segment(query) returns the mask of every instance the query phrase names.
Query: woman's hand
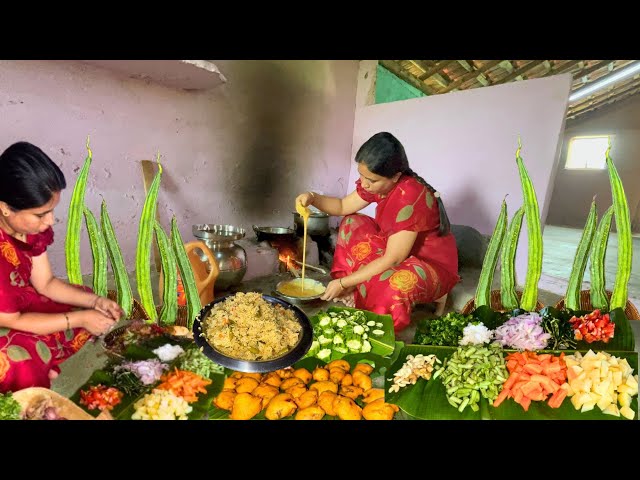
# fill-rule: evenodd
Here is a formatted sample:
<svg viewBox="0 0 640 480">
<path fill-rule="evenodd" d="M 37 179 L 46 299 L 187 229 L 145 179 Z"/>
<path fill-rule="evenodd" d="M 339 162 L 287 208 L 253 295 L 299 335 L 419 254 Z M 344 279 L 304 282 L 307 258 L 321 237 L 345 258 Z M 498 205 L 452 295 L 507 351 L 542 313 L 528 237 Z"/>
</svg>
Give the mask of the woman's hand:
<svg viewBox="0 0 640 480">
<path fill-rule="evenodd" d="M 106 297 L 98 296 L 93 304 L 93 308 L 108 317 L 116 321 L 120 320 L 120 319 L 124 314 L 124 310 L 119 306 L 117 302 L 113 301 Z"/>
<path fill-rule="evenodd" d="M 333 300 L 335 298 L 340 297 L 349 293 L 349 289 L 344 289 L 340 283 L 340 279 L 334 279 L 327 284 L 326 289 L 324 293 L 320 299 L 327 301 Z"/>
<path fill-rule="evenodd" d="M 305 207 L 312 205 L 314 199 L 314 195 L 310 192 L 306 192 L 297 196 L 295 202 L 297 204 L 299 204 Z"/>
<path fill-rule="evenodd" d="M 77 315 L 82 315 L 82 327 L 84 328 L 92 334 L 98 336 L 105 334 L 117 323 L 112 317 L 106 315 L 95 309 L 90 309 L 88 310 L 83 310 Z"/>
</svg>

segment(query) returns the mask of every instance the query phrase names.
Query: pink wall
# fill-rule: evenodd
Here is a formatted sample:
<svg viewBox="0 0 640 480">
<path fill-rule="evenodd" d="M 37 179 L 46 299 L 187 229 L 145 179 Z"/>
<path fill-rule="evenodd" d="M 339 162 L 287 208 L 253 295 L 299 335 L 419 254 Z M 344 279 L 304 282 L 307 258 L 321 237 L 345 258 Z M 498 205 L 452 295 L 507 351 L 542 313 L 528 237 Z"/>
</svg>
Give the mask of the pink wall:
<svg viewBox="0 0 640 480">
<path fill-rule="evenodd" d="M 593 195 L 597 195 L 596 201 L 600 217 L 612 203 L 611 191 L 607 170 L 566 170 L 564 166 L 569 142 L 572 137 L 588 135 L 613 135 L 612 142 L 611 156 L 623 182 L 629 206 L 633 232 L 640 232 L 640 185 L 637 181 L 640 175 L 640 98 L 634 98 L 585 115 L 583 119 L 579 117 L 568 125 L 564 133 L 564 142 L 547 220 L 549 224 L 568 226 L 583 229 Z"/>
<path fill-rule="evenodd" d="M 515 158 L 518 136 L 522 139 L 522 156 L 537 193 L 543 226 L 546 218 L 560 145 L 571 75 L 566 74 L 547 78 L 517 82 L 496 86 L 358 108 L 356 113 L 351 172 L 347 190 L 351 191 L 357 178 L 357 170 L 353 159 L 358 148 L 373 134 L 380 131 L 388 131 L 397 136 L 404 145 L 412 168 L 441 192 L 451 223 L 472 226 L 484 234 L 490 234 L 496 222 L 502 200 L 508 194 L 507 201 L 509 217 L 522 205 L 522 194 Z M 522 228 L 516 263 L 518 279 L 523 279 L 526 268 L 526 224 Z M 367 213 L 373 215 L 374 209 L 371 205 Z"/>
<path fill-rule="evenodd" d="M 54 272 L 65 277 L 64 244 L 68 204 L 77 172 L 84 160 L 86 135 L 90 134 L 94 157 L 85 202 L 97 214 L 103 196 L 106 201 L 129 269 L 134 270 L 138 221 L 144 199 L 140 160 L 153 159 L 159 150 L 164 171 L 158 206 L 162 223 L 167 229 L 172 215 L 176 213 L 184 241 L 193 239 L 190 226 L 195 223 L 230 223 L 246 228 L 251 236 L 251 224 L 292 226 L 295 194 L 310 189 L 341 195 L 346 187 L 351 150 L 358 65 L 357 61 L 226 61 L 214 61 L 228 82 L 210 91 L 187 92 L 140 80 L 126 78 L 114 72 L 74 61 L 0 61 L 0 145 L 2 149 L 19 140 L 27 140 L 43 148 L 62 168 L 68 183 L 56 212 L 58 222 L 54 228 L 57 240 L 50 250 Z M 81 248 L 83 273 L 91 273 L 92 263 L 88 242 L 84 233 Z"/>
</svg>

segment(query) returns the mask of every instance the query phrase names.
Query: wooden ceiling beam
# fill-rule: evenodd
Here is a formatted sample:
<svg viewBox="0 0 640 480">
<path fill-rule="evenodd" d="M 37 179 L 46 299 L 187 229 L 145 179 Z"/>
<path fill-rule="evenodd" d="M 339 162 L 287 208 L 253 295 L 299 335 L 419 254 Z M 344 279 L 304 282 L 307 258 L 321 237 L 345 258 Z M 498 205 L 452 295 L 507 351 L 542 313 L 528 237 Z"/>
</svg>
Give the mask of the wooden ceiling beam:
<svg viewBox="0 0 640 480">
<path fill-rule="evenodd" d="M 501 84 L 506 83 L 520 76 L 544 62 L 544 60 L 535 60 L 515 70 L 504 78 L 494 84 Z"/>
<path fill-rule="evenodd" d="M 485 72 L 499 64 L 503 60 L 493 60 L 486 63 L 481 67 L 476 70 L 463 75 L 449 85 L 438 93 L 446 93 L 458 87 L 468 80 L 475 77 Z"/>
<path fill-rule="evenodd" d="M 569 71 L 575 66 L 577 65 L 582 61 L 578 60 L 574 60 L 565 63 L 556 67 L 554 65 L 551 70 L 551 71 L 546 74 L 546 75 L 553 74 L 551 75 L 556 75 L 564 73 Z"/>
<path fill-rule="evenodd" d="M 464 60 L 457 60 L 457 61 L 467 72 L 471 72 L 475 68 L 470 62 L 472 61 Z"/>
<path fill-rule="evenodd" d="M 586 98 L 581 102 L 577 102 L 569 107 L 569 114 L 574 113 L 577 111 L 587 108 L 607 100 L 611 97 L 622 94 L 637 87 L 640 87 L 640 83 L 636 80 L 624 85 L 620 85 L 595 96 Z"/>
<path fill-rule="evenodd" d="M 635 85 L 635 88 L 630 89 L 626 92 L 619 94 L 608 100 L 606 100 L 581 111 L 567 114 L 568 120 L 573 120 L 582 115 L 586 113 L 594 111 L 602 107 L 604 107 L 620 101 L 625 98 L 633 96 L 640 93 L 640 85 Z"/>
<path fill-rule="evenodd" d="M 420 81 L 424 81 L 431 77 L 437 73 L 450 64 L 456 62 L 456 60 L 444 60 L 437 63 L 433 66 L 429 68 L 427 65 L 424 65 L 424 62 L 420 60 L 415 60 L 412 62 L 420 62 L 420 66 L 424 72 L 417 77 Z"/>
<path fill-rule="evenodd" d="M 579 72 L 574 76 L 574 80 L 581 77 L 585 77 L 598 70 L 613 62 L 613 60 L 603 60 Z M 587 83 L 594 80 L 588 80 L 587 82 L 583 82 L 582 86 Z"/>
<path fill-rule="evenodd" d="M 399 65 L 396 61 L 390 60 L 379 60 L 380 65 L 381 65 L 395 75 L 414 87 L 421 91 L 427 95 L 433 95 L 433 91 L 423 82 L 419 81 L 417 78 L 410 74 Z"/>
</svg>

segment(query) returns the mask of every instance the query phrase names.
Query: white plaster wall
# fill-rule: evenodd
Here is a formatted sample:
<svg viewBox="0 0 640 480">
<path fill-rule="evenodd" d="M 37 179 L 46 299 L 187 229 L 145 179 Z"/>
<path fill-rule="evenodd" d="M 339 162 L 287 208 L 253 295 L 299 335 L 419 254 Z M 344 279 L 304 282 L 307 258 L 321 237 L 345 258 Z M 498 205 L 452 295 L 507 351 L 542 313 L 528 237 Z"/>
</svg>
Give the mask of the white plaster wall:
<svg viewBox="0 0 640 480">
<path fill-rule="evenodd" d="M 632 98 L 586 114 L 566 126 L 562 151 L 547 220 L 549 224 L 566 226 L 583 229 L 593 197 L 595 194 L 599 219 L 612 203 L 610 183 L 607 169 L 599 170 L 568 170 L 564 168 L 569 143 L 572 137 L 595 135 L 612 135 L 611 157 L 622 180 L 629 207 L 632 229 L 636 233 L 640 233 L 640 173 L 640 98 Z M 615 231 L 615 220 L 611 227 Z"/>
<path fill-rule="evenodd" d="M 85 141 L 90 134 L 93 160 L 85 202 L 96 214 L 104 197 L 129 269 L 134 270 L 138 221 L 144 199 L 140 160 L 153 159 L 159 150 L 164 170 L 158 206 L 161 222 L 167 229 L 172 215 L 176 215 L 184 241 L 192 240 L 191 225 L 197 223 L 231 223 L 245 228 L 252 235 L 251 225 L 293 226 L 294 196 L 309 189 L 339 195 L 346 189 L 351 154 L 358 61 L 287 61 L 213 60 L 227 79 L 226 84 L 206 92 L 187 92 L 136 79 L 130 79 L 111 71 L 74 61 L 0 61 L 0 146 L 2 150 L 17 140 L 27 140 L 41 147 L 62 169 L 69 183 L 56 210 L 55 243 L 49 250 L 55 275 L 66 276 L 64 249 L 68 205 L 76 175 L 86 156 Z M 91 273 L 92 261 L 85 233 L 81 247 L 83 273 Z"/>
<path fill-rule="evenodd" d="M 396 136 L 404 145 L 412 168 L 441 193 L 451 223 L 472 226 L 484 234 L 491 234 L 498 216 L 502 200 L 507 195 L 509 218 L 522 204 L 522 195 L 515 155 L 520 135 L 522 142 L 521 155 L 531 178 L 538 198 L 542 224 L 544 225 L 557 166 L 571 77 L 566 74 L 540 79 L 530 80 L 483 88 L 362 107 L 356 110 L 351 170 L 347 192 L 353 191 L 357 173 L 356 165 L 353 159 L 358 149 L 371 135 L 380 131 L 388 131 Z M 526 269 L 527 243 L 526 221 L 522 228 L 516 263 L 517 279 L 523 284 Z M 373 216 L 375 208 L 372 204 L 366 212 Z"/>
</svg>

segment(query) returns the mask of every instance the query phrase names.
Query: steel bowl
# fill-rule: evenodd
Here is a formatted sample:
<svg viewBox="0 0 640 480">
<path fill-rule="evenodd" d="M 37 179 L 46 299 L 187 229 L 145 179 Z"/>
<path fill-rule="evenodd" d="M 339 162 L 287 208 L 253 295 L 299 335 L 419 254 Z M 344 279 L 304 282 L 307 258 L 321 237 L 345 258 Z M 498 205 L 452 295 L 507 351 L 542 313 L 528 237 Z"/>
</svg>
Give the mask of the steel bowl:
<svg viewBox="0 0 640 480">
<path fill-rule="evenodd" d="M 292 280 L 282 280 L 276 285 L 275 292 L 276 295 L 285 299 L 292 302 L 302 302 L 302 303 L 316 300 L 320 298 L 324 293 L 324 288 L 321 293 L 311 296 L 300 297 L 292 296 L 285 294 L 280 291 L 281 287 L 285 284 L 294 281 L 301 281 L 300 277 Z M 310 287 L 319 285 L 325 287 L 322 283 L 316 280 L 309 278 L 305 278 L 304 285 L 305 283 L 305 289 L 308 285 Z"/>
<path fill-rule="evenodd" d="M 227 368 L 237 371 L 251 373 L 257 372 L 261 373 L 273 371 L 290 366 L 305 356 L 311 346 L 313 338 L 313 327 L 307 315 L 298 307 L 282 299 L 262 294 L 263 299 L 272 304 L 278 304 L 292 311 L 302 328 L 298 342 L 290 351 L 279 357 L 273 359 L 253 361 L 230 357 L 216 349 L 209 343 L 203 333 L 201 323 L 215 306 L 233 295 L 228 295 L 217 299 L 203 307 L 193 323 L 193 331 L 195 343 L 200 347 L 205 356 L 214 362 Z"/>
</svg>

